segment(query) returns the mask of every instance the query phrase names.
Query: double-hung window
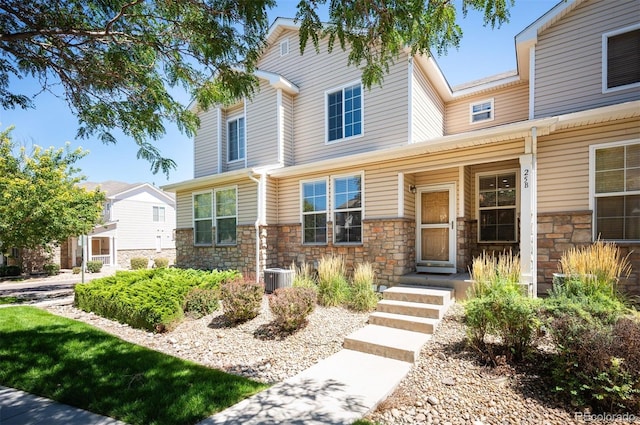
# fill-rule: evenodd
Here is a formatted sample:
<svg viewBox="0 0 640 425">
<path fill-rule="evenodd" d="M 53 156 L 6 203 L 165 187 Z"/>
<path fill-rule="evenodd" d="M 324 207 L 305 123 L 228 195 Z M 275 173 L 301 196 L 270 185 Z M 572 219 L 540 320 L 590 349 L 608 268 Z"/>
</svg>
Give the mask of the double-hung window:
<svg viewBox="0 0 640 425">
<path fill-rule="evenodd" d="M 216 243 L 222 245 L 232 245 L 236 243 L 237 238 L 236 234 L 237 212 L 237 193 L 236 188 L 227 188 L 215 190 L 215 204 L 216 226 Z"/>
<path fill-rule="evenodd" d="M 243 160 L 245 157 L 245 121 L 244 117 L 239 117 L 228 121 L 227 128 L 227 137 L 228 143 L 227 142 L 228 162 Z"/>
<path fill-rule="evenodd" d="M 333 180 L 333 211 L 334 243 L 362 243 L 362 175 L 352 175 L 354 176 L 336 177 Z"/>
<path fill-rule="evenodd" d="M 608 240 L 640 240 L 640 141 L 635 141 L 612 145 L 591 147 L 592 184 L 594 196 L 595 236 Z"/>
<path fill-rule="evenodd" d="M 515 242 L 517 238 L 517 171 L 505 171 L 496 173 L 477 175 L 478 197 L 478 242 Z"/>
<path fill-rule="evenodd" d="M 470 104 L 470 120 L 471 124 L 484 121 L 490 121 L 494 119 L 494 99 L 489 99 L 484 101 Z"/>
<path fill-rule="evenodd" d="M 165 208 L 163 207 L 157 206 L 153 206 L 153 222 L 165 222 Z"/>
<path fill-rule="evenodd" d="M 194 223 L 194 245 L 212 245 L 213 210 L 212 193 L 210 192 L 197 193 L 193 195 Z"/>
<path fill-rule="evenodd" d="M 640 24 L 639 24 L 603 34 L 602 41 L 602 91 L 606 92 L 636 87 L 640 87 Z"/>
<path fill-rule="evenodd" d="M 327 241 L 327 180 L 319 180 L 318 181 L 306 182 L 301 182 L 302 202 L 303 243 L 308 244 L 325 244 Z"/>
<path fill-rule="evenodd" d="M 326 93 L 327 135 L 327 142 L 354 137 L 362 134 L 363 130 L 363 114 L 362 87 L 361 82 L 335 90 L 330 91 Z"/>
</svg>

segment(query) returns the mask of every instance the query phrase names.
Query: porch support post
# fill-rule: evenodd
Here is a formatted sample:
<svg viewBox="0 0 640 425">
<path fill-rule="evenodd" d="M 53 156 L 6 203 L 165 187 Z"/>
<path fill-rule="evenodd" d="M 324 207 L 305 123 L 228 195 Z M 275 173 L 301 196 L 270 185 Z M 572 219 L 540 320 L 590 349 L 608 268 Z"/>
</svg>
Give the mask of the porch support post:
<svg viewBox="0 0 640 425">
<path fill-rule="evenodd" d="M 529 294 L 535 298 L 537 295 L 537 209 L 536 194 L 537 190 L 536 167 L 535 144 L 531 139 L 535 139 L 535 129 L 532 129 L 533 137 L 528 139 L 525 144 L 525 153 L 519 157 L 520 167 L 520 188 L 521 192 L 520 201 L 520 248 L 521 270 L 521 282 L 528 285 Z"/>
</svg>

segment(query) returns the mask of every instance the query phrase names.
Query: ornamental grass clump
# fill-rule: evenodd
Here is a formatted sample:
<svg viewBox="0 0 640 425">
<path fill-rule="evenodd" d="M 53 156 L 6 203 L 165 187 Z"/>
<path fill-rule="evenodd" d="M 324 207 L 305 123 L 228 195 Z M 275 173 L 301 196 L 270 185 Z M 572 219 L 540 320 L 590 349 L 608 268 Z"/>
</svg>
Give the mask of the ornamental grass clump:
<svg viewBox="0 0 640 425">
<path fill-rule="evenodd" d="M 378 296 L 374 290 L 375 280 L 375 273 L 371 264 L 367 262 L 366 263 L 358 264 L 355 268 L 350 288 L 348 304 L 351 309 L 362 312 L 371 311 L 376 308 L 378 301 Z"/>
<path fill-rule="evenodd" d="M 316 277 L 311 264 L 305 262 L 298 266 L 294 263 L 291 264 L 290 269 L 294 274 L 292 287 L 300 287 L 311 288 L 317 291 L 318 286 L 316 282 Z"/>
<path fill-rule="evenodd" d="M 304 326 L 307 322 L 307 318 L 314 310 L 317 297 L 317 293 L 314 288 L 298 287 L 292 287 L 288 288 L 277 288 L 269 298 L 269 306 L 271 311 L 274 316 L 274 324 L 281 330 L 287 332 L 292 332 Z"/>
<path fill-rule="evenodd" d="M 348 299 L 349 291 L 349 285 L 346 276 L 346 268 L 342 257 L 333 256 L 323 256 L 318 264 L 318 300 L 321 305 L 326 306 L 338 306 L 342 304 Z"/>
<path fill-rule="evenodd" d="M 237 323 L 244 322 L 257 317 L 260 312 L 264 291 L 264 285 L 248 279 L 243 278 L 239 278 L 225 282 L 221 286 L 221 295 L 222 305 L 225 317 L 232 323 Z"/>
</svg>

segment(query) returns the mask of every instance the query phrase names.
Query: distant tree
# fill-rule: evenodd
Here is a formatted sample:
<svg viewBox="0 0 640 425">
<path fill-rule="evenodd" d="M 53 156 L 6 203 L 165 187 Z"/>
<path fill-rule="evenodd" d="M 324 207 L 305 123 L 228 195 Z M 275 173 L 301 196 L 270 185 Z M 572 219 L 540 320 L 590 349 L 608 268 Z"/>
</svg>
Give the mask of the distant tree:
<svg viewBox="0 0 640 425">
<path fill-rule="evenodd" d="M 73 151 L 61 148 L 57 149 L 52 148 L 46 149 L 36 146 L 30 156 L 23 147 L 17 152 L 11 139 L 9 130 L 0 133 L 0 253 L 12 247 L 23 248 L 40 248 L 73 236 L 89 233 L 100 219 L 105 195 L 97 190 L 91 192 L 77 185 L 84 179 L 76 175 L 78 171 L 72 165 L 86 154 L 80 148 Z"/>
<path fill-rule="evenodd" d="M 165 134 L 165 122 L 172 121 L 189 136 L 198 128 L 198 118 L 170 94 L 173 88 L 185 88 L 202 108 L 252 94 L 258 81 L 251 75 L 264 44 L 269 23 L 267 11 L 277 4 L 274 0 L 0 0 L 0 104 L 5 108 L 33 106 L 33 99 L 11 89 L 11 77 L 31 76 L 38 79 L 43 91 L 51 91 L 63 97 L 79 120 L 78 136 L 82 138 L 97 136 L 106 144 L 116 141 L 111 131 L 117 128 L 133 138 L 139 147 L 138 157 L 151 161 L 152 170 L 167 173 L 175 166 L 175 161 L 163 157 L 152 142 Z M 302 51 L 309 39 L 317 51 L 321 37 L 329 37 L 329 51 L 337 44 L 344 49 L 349 49 L 349 64 L 361 68 L 365 87 L 380 83 L 391 64 L 403 48 L 408 47 L 414 53 L 428 53 L 431 48 L 443 53 L 449 47 L 458 45 L 462 32 L 456 21 L 456 9 L 452 0 L 300 0 L 297 6 Z M 509 18 L 508 10 L 515 0 L 461 0 L 463 14 L 470 8 L 483 11 L 486 24 L 499 25 Z M 328 3 L 328 23 L 321 23 L 317 10 Z"/>
</svg>

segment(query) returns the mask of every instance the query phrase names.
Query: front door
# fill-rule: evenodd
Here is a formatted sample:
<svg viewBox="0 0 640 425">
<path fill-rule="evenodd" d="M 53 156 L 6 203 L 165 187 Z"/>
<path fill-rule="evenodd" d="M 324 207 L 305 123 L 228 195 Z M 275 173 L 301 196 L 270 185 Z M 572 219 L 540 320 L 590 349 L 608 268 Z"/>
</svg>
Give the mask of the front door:
<svg viewBox="0 0 640 425">
<path fill-rule="evenodd" d="M 421 272 L 442 273 L 456 273 L 455 251 L 456 243 L 455 218 L 455 184 L 451 184 L 421 187 L 417 190 L 417 210 L 417 271 Z"/>
</svg>

